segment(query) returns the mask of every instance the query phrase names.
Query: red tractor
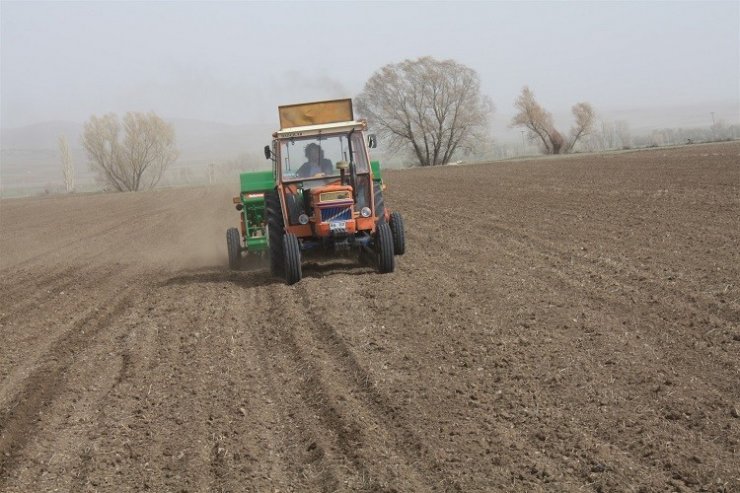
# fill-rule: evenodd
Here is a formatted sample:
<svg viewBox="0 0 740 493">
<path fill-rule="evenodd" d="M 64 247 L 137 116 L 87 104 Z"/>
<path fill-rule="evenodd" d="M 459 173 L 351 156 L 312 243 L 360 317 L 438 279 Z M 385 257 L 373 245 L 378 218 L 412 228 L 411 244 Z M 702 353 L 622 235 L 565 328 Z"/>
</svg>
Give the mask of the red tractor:
<svg viewBox="0 0 740 493">
<path fill-rule="evenodd" d="M 402 214 L 388 210 L 383 201 L 383 184 L 378 161 L 370 161 L 368 149 L 376 146 L 375 135 L 366 135 L 367 122 L 354 120 L 351 99 L 283 106 L 279 108 L 281 128 L 273 134 L 272 145 L 265 147 L 265 156 L 273 162 L 274 188 L 264 192 L 264 214 L 271 272 L 284 278 L 289 285 L 302 279 L 302 258 L 315 251 L 332 252 L 348 249 L 356 249 L 373 257 L 380 273 L 391 273 L 395 267 L 395 255 L 402 255 L 405 250 L 404 228 Z"/>
</svg>

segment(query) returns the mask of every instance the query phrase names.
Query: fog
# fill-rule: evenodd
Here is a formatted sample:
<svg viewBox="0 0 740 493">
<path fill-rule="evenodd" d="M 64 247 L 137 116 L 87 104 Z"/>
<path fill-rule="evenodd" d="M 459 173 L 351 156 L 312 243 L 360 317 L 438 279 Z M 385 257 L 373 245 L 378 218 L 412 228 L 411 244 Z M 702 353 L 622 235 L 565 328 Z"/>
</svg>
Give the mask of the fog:
<svg viewBox="0 0 740 493">
<path fill-rule="evenodd" d="M 515 139 L 520 132 L 508 128 L 515 98 L 525 83 L 533 89 L 539 101 L 567 126 L 570 106 L 579 101 L 589 101 L 604 118 L 626 118 L 633 128 L 711 123 L 712 116 L 737 123 L 740 104 L 740 2 L 543 2 L 513 3 L 487 2 L 328 2 L 324 3 L 254 2 L 2 2 L 0 10 L 0 122 L 5 136 L 12 129 L 45 122 L 83 123 L 92 114 L 152 110 L 168 120 L 183 119 L 234 125 L 277 126 L 277 105 L 317 99 L 351 97 L 360 92 L 370 75 L 385 64 L 428 55 L 441 59 L 452 58 L 478 71 L 483 92 L 497 105 L 491 120 L 494 139 Z"/>
</svg>

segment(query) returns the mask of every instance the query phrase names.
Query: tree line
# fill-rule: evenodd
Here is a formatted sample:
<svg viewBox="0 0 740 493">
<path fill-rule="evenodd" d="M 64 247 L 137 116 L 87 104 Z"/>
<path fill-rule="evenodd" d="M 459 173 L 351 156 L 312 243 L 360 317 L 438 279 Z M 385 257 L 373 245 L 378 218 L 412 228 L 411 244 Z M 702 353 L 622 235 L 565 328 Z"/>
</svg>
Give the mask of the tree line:
<svg viewBox="0 0 740 493">
<path fill-rule="evenodd" d="M 462 154 L 471 153 L 490 145 L 489 122 L 495 107 L 490 98 L 481 92 L 480 80 L 476 71 L 454 60 L 438 60 L 429 56 L 383 66 L 371 76 L 355 99 L 355 104 L 361 116 L 366 117 L 389 151 L 409 156 L 418 166 L 432 166 L 448 164 Z M 155 114 L 130 112 L 121 120 L 115 115 L 93 116 L 85 123 L 82 144 L 93 168 L 110 188 L 117 191 L 133 191 L 155 187 L 165 171 L 178 157 L 173 127 Z M 509 127 L 523 129 L 529 141 L 545 154 L 559 154 L 573 152 L 579 145 L 588 150 L 608 148 L 618 142 L 624 147 L 630 146 L 629 130 L 624 122 L 597 125 L 595 109 L 587 102 L 577 102 L 572 107 L 573 123 L 567 133 L 556 129 L 551 113 L 541 106 L 529 86 L 525 86 L 514 102 L 516 112 Z M 74 188 L 74 176 L 66 139 L 60 139 L 59 145 L 65 182 L 69 192 Z"/>
<path fill-rule="evenodd" d="M 474 70 L 453 60 L 436 60 L 430 56 L 384 66 L 373 74 L 356 100 L 358 109 L 377 129 L 391 151 L 408 152 L 421 167 L 448 164 L 456 154 L 479 148 L 488 138 L 489 118 L 495 107 L 490 99 L 481 93 L 479 77 Z M 564 135 L 554 127 L 552 115 L 537 102 L 532 91 L 526 85 L 515 102 L 517 113 L 511 121 L 511 126 L 525 128 L 530 141 L 538 143 L 543 153 L 556 154 L 571 152 L 575 146 L 592 132 L 595 119 L 595 111 L 589 102 L 578 102 L 572 109 L 575 122 L 568 135 Z"/>
</svg>

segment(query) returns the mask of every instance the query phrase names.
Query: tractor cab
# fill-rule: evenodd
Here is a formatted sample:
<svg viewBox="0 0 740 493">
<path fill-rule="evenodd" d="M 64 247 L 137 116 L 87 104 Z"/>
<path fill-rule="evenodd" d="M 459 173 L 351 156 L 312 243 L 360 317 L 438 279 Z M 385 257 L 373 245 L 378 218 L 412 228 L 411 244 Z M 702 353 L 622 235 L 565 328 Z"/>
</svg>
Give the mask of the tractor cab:
<svg viewBox="0 0 740 493">
<path fill-rule="evenodd" d="M 365 135 L 366 123 L 350 121 L 337 124 L 294 127 L 276 132 L 276 137 L 273 143 L 276 180 L 284 201 L 286 228 L 294 228 L 295 233 L 302 236 L 310 233 L 319 237 L 337 236 L 341 233 L 352 234 L 358 231 L 373 231 L 376 220 L 373 201 L 373 183 Z"/>
</svg>

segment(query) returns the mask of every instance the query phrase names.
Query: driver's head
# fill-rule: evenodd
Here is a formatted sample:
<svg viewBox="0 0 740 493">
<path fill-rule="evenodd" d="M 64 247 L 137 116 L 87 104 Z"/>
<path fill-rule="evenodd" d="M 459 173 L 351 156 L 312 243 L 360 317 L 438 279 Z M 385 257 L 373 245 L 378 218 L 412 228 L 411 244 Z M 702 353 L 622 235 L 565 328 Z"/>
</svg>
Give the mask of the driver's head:
<svg viewBox="0 0 740 493">
<path fill-rule="evenodd" d="M 306 146 L 305 151 L 306 156 L 310 161 L 317 162 L 323 153 L 319 145 L 315 143 L 311 143 Z"/>
</svg>

